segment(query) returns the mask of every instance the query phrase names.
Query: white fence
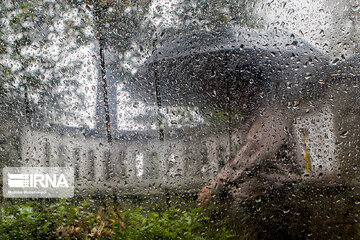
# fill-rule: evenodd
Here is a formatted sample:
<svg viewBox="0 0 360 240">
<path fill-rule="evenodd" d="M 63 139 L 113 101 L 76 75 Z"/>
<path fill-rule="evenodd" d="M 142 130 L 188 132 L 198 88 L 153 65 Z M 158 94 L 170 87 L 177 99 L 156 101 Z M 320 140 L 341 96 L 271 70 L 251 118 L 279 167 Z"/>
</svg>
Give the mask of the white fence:
<svg viewBox="0 0 360 240">
<path fill-rule="evenodd" d="M 219 134 L 219 132 L 198 137 L 186 135 L 161 142 L 155 138 L 145 139 L 139 138 L 129 141 L 116 141 L 110 144 L 103 138 L 92 137 L 81 134 L 61 134 L 53 132 L 37 131 L 26 128 L 22 137 L 22 160 L 24 166 L 73 166 L 75 170 L 75 179 L 78 189 L 121 189 L 131 192 L 147 191 L 156 192 L 164 188 L 189 189 L 195 189 L 216 175 L 221 165 L 226 162 L 229 156 L 229 136 L 225 133 Z M 320 110 L 297 119 L 294 124 L 295 134 L 297 141 L 298 157 L 303 159 L 305 174 L 315 177 L 322 173 L 326 174 L 337 172 L 339 167 L 336 156 L 334 125 L 334 118 L 329 106 Z"/>
<path fill-rule="evenodd" d="M 111 188 L 139 191 L 145 188 L 150 191 L 166 188 L 178 188 L 191 189 L 202 184 L 217 174 L 220 161 L 225 162 L 229 151 L 229 135 L 205 137 L 205 140 L 199 139 L 195 140 L 190 138 L 173 139 L 162 142 L 156 139 L 124 141 L 117 141 L 110 144 L 104 138 L 86 137 L 79 134 L 72 136 L 33 130 L 25 129 L 22 139 L 22 160 L 24 166 L 72 166 L 75 170 L 75 179 L 78 188 L 96 188 L 100 189 Z"/>
</svg>

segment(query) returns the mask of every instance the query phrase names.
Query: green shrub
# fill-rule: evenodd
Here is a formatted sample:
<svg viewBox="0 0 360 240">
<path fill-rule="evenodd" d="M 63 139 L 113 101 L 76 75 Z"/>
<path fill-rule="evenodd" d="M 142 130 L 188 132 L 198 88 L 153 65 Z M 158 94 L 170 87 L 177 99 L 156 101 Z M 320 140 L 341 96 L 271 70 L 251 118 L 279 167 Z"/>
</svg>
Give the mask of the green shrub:
<svg viewBox="0 0 360 240">
<path fill-rule="evenodd" d="M 182 207 L 172 207 L 163 213 L 151 212 L 147 213 L 141 208 L 126 211 L 121 214 L 121 219 L 123 219 L 123 225 L 117 224 L 116 227 L 116 239 L 185 239 L 209 239 L 207 238 L 216 239 L 228 239 L 233 236 L 223 227 L 218 233 L 213 236 L 209 236 L 207 232 L 210 220 L 199 207 L 191 210 L 186 210 Z"/>
<path fill-rule="evenodd" d="M 215 231 L 211 226 L 211 221 L 204 211 L 200 208 L 193 207 L 175 206 L 169 208 L 154 210 L 147 210 L 142 207 L 136 207 L 132 206 L 123 208 L 111 201 L 104 201 L 101 205 L 96 205 L 93 201 L 85 200 L 76 203 L 64 200 L 60 200 L 50 204 L 46 204 L 36 201 L 31 201 L 24 203 L 18 204 L 8 207 L 2 206 L 0 214 L 1 219 L 0 228 L 0 239 L 7 239 L 109 239 L 204 239 L 228 239 L 232 237 L 229 231 L 222 227 Z"/>
<path fill-rule="evenodd" d="M 29 202 L 5 208 L 6 207 L 1 207 L 1 214 L 0 233 L 1 239 L 54 239 L 61 226 L 71 226 L 94 225 L 95 223 L 93 216 L 95 214 L 81 210 L 86 202 L 82 202 L 77 206 L 65 201 L 59 201 L 53 204 L 42 204 L 41 202 L 29 201 Z M 75 232 L 76 227 L 74 227 Z"/>
</svg>

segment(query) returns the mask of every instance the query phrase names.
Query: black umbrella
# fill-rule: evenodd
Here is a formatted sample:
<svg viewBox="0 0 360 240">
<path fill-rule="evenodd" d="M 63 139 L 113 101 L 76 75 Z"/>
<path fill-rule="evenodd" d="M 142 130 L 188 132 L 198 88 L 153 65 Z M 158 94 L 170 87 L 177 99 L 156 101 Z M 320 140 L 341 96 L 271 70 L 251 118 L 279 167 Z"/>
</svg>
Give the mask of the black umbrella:
<svg viewBox="0 0 360 240">
<path fill-rule="evenodd" d="M 233 106 L 247 106 L 256 103 L 268 96 L 274 96 L 302 98 L 313 94 L 314 89 L 322 87 L 327 79 L 325 67 L 328 60 L 308 44 L 287 33 L 271 33 L 252 30 L 223 31 L 212 32 L 197 32 L 189 34 L 181 35 L 163 44 L 146 62 L 127 86 L 127 88 L 135 98 L 146 99 L 153 99 L 157 94 L 157 102 L 161 101 L 161 105 L 186 105 L 210 108 L 214 107 L 222 109 L 228 105 L 230 99 Z"/>
</svg>

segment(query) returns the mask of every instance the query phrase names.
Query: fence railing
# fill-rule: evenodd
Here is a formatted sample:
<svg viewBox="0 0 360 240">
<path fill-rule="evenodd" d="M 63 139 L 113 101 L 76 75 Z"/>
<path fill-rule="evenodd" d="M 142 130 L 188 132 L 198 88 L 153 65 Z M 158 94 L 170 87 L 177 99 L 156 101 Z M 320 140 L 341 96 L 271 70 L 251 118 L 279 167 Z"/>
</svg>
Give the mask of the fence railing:
<svg viewBox="0 0 360 240">
<path fill-rule="evenodd" d="M 202 139 L 198 138 L 175 138 L 164 141 L 160 141 L 156 139 L 140 139 L 128 141 L 116 141 L 109 143 L 104 139 L 80 134 L 70 135 L 34 130 L 26 128 L 22 137 L 22 161 L 24 166 L 44 167 L 48 166 L 55 167 L 72 166 L 75 170 L 75 181 L 78 188 L 83 189 L 95 188 L 100 189 L 112 188 L 139 191 L 146 189 L 150 191 L 168 188 L 178 188 L 191 189 L 204 183 L 217 174 L 220 162 L 225 162 L 229 151 L 229 139 L 228 134 L 212 136 L 206 136 Z"/>
<path fill-rule="evenodd" d="M 120 140 L 109 143 L 104 138 L 83 134 L 79 132 L 75 134 L 61 134 L 55 131 L 43 131 L 27 128 L 23 130 L 22 141 L 22 161 L 24 166 L 70 166 L 75 168 L 75 182 L 78 189 L 122 190 L 126 192 L 157 192 L 163 189 L 197 189 L 216 175 L 220 168 L 229 159 L 230 141 L 227 131 L 208 132 L 203 135 L 199 134 L 195 137 L 190 133 L 177 137 L 168 138 L 164 141 L 159 141 L 156 137 L 150 138 L 134 138 L 130 140 Z M 304 173 L 311 176 L 316 177 L 321 173 L 331 173 L 339 171 L 339 164 L 336 158 L 336 138 L 334 130 L 334 117 L 330 108 L 326 106 L 319 110 L 296 119 L 294 126 L 294 137 L 296 137 L 298 157 L 303 159 Z M 240 145 L 235 146 L 232 140 L 232 148 L 236 151 Z"/>
</svg>

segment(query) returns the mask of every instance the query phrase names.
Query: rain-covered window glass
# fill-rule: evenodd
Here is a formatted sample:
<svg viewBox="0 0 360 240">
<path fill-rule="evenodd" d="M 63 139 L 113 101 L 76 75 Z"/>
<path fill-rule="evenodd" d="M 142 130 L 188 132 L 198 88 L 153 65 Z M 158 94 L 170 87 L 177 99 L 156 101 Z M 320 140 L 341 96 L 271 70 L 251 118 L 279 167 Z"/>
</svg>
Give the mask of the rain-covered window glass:
<svg viewBox="0 0 360 240">
<path fill-rule="evenodd" d="M 172 0 L 21 0 L 2 0 L 0 4 L 0 183 L 0 239 L 334 239 L 357 239 L 360 235 L 359 217 L 360 211 L 359 179 L 360 117 L 360 45 L 360 3 L 356 0 L 283 1 L 277 0 Z"/>
</svg>

